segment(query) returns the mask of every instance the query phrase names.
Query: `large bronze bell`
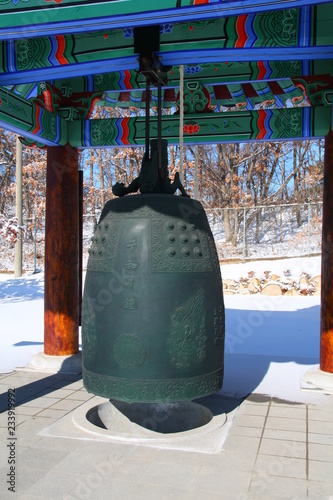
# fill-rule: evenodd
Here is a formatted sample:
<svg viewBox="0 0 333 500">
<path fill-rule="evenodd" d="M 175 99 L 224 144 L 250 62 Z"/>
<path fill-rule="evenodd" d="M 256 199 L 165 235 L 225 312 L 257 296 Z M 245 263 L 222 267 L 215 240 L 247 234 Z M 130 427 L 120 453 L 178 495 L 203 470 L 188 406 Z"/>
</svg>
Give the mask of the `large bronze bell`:
<svg viewBox="0 0 333 500">
<path fill-rule="evenodd" d="M 162 139 L 162 86 L 166 81 L 167 70 L 156 55 L 145 28 L 136 28 L 134 36 L 136 49 L 139 54 L 140 70 L 146 79 L 146 132 L 145 151 L 139 176 L 127 188 L 121 182 L 113 186 L 113 193 L 121 198 L 109 201 L 104 208 L 95 232 L 88 262 L 83 303 L 82 327 L 83 379 L 85 388 L 90 392 L 110 399 L 141 403 L 159 403 L 187 401 L 216 392 L 222 387 L 224 348 L 224 310 L 221 274 L 213 237 L 202 204 L 188 198 L 177 173 L 172 183 L 168 174 L 167 141 Z M 156 84 L 158 89 L 158 116 L 157 139 L 151 141 L 151 153 L 149 149 L 150 83 Z M 159 45 L 159 28 L 152 30 L 157 49 Z M 178 188 L 184 196 L 173 196 Z M 141 190 L 141 195 L 124 196 Z"/>
<path fill-rule="evenodd" d="M 183 196 L 150 193 L 118 198 L 107 202 L 95 231 L 87 267 L 83 305 L 83 382 L 87 391 L 107 398 L 132 402 L 162 402 L 189 401 L 215 392 L 221 388 L 223 377 L 224 339 L 224 308 L 220 267 L 212 234 L 202 204 Z"/>
</svg>

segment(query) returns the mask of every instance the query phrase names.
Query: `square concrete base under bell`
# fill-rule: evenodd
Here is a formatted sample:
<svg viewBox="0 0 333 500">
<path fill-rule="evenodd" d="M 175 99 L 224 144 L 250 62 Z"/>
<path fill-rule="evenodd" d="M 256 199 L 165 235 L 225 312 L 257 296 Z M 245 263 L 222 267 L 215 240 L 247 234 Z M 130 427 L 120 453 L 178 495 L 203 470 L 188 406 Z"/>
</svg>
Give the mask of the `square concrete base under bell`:
<svg viewBox="0 0 333 500">
<path fill-rule="evenodd" d="M 164 434 L 148 430 L 130 421 L 118 409 L 113 409 L 114 426 L 111 430 L 96 426 L 88 420 L 87 415 L 100 405 L 108 403 L 106 399 L 96 396 L 83 404 L 73 412 L 65 416 L 48 427 L 41 432 L 42 436 L 62 437 L 108 442 L 115 442 L 125 444 L 133 444 L 162 449 L 169 449 L 208 453 L 218 453 L 221 449 L 234 416 L 234 412 L 229 412 L 227 417 L 225 413 L 219 412 L 206 424 L 191 430 L 174 433 Z"/>
</svg>

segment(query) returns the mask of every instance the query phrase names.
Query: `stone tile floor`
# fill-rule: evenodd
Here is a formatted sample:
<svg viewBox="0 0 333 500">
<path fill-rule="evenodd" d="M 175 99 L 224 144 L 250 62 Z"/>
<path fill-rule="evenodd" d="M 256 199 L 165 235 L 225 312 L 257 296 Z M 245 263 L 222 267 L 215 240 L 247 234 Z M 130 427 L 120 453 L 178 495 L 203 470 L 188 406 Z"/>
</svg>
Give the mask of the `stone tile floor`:
<svg viewBox="0 0 333 500">
<path fill-rule="evenodd" d="M 63 438 L 40 435 L 42 431 L 94 397 L 83 389 L 81 378 L 76 376 L 15 371 L 9 374 L 0 375 L 0 499 L 15 498 L 22 500 L 121 499 L 229 499 L 243 500 L 254 499 L 333 499 L 333 395 L 324 395 L 320 405 L 292 403 L 254 394 L 240 400 L 218 396 L 232 420 L 221 451 L 213 454 L 154 448 L 144 446 L 111 442 L 97 442 L 87 438 Z M 8 391 L 15 387 L 15 436 L 8 436 Z M 8 490 L 11 450 L 15 459 L 15 494 Z"/>
</svg>

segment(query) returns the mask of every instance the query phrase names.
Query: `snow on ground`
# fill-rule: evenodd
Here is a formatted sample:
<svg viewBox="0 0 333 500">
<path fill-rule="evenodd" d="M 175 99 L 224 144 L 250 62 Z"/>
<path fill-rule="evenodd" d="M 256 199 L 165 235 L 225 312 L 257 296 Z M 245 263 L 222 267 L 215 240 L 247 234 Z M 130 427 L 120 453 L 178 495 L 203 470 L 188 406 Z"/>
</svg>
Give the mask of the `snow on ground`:
<svg viewBox="0 0 333 500">
<path fill-rule="evenodd" d="M 283 296 L 273 297 L 257 295 L 249 296 L 225 296 L 226 318 L 225 363 L 225 376 L 223 388 L 223 393 L 242 395 L 252 392 L 274 396 L 284 399 L 295 401 L 302 400 L 302 396 L 299 392 L 301 376 L 310 368 L 314 368 L 319 362 L 319 328 L 320 308 L 319 297 L 291 297 Z"/>
<path fill-rule="evenodd" d="M 1 343 L 0 366 L 0 373 L 8 372 L 18 367 L 24 367 L 34 354 L 43 350 L 43 325 L 44 303 L 43 299 L 44 285 L 44 274 L 26 275 L 22 278 L 15 279 L 10 275 L 0 275 L 0 339 Z"/>
<path fill-rule="evenodd" d="M 248 296 L 225 296 L 226 318 L 225 364 L 225 375 L 222 394 L 242 396 L 252 392 L 268 395 L 291 401 L 306 401 L 325 396 L 300 391 L 301 376 L 309 369 L 319 365 L 319 335 L 320 297 L 289 297 L 285 296 L 271 297 L 257 294 Z M 1 342 L 0 373 L 8 372 L 18 367 L 24 367 L 34 354 L 43 350 L 43 274 L 34 274 L 15 279 L 10 275 L 0 275 L 0 309 L 1 325 L 0 336 Z M 278 274 L 288 268 L 292 275 L 299 275 L 303 270 L 314 276 L 320 273 L 320 257 L 274 261 L 248 262 L 244 264 L 230 264 L 222 266 L 222 274 L 224 278 L 229 277 L 237 279 L 249 271 L 254 271 L 258 275 L 264 271 L 269 270 Z"/>
</svg>

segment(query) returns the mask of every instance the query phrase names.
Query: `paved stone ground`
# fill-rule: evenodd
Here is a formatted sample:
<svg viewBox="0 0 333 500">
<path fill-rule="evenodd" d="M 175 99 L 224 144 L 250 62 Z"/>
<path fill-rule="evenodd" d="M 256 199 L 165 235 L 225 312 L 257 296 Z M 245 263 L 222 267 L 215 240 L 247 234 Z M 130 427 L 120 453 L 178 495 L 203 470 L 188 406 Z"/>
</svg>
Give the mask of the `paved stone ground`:
<svg viewBox="0 0 333 500">
<path fill-rule="evenodd" d="M 79 377 L 17 371 L 10 374 L 0 375 L 0 444 L 0 498 L 26 500 L 69 499 L 196 499 L 234 499 L 238 500 L 257 499 L 333 499 L 333 395 L 324 396 L 320 405 L 291 403 L 253 394 L 242 400 L 220 397 L 227 414 L 232 414 L 233 419 L 221 451 L 215 454 L 170 450 L 118 443 L 97 442 L 90 439 L 65 438 L 42 436 L 40 432 L 93 397 L 86 392 Z M 16 419 L 15 440 L 8 435 L 8 391 L 11 387 L 16 389 Z M 15 458 L 15 493 L 8 491 L 7 475 L 10 471 L 9 459 L 11 442 Z"/>
</svg>

